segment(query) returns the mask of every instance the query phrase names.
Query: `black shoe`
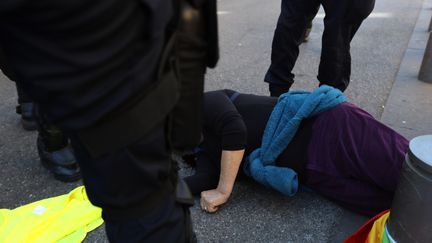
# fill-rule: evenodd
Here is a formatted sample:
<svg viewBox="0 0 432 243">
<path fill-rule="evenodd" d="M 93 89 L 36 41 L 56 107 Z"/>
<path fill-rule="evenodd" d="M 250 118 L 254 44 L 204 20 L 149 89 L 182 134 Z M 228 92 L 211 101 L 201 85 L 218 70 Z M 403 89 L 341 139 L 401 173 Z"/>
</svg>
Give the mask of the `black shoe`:
<svg viewBox="0 0 432 243">
<path fill-rule="evenodd" d="M 28 131 L 32 131 L 37 129 L 37 123 L 35 117 L 34 103 L 30 102 L 26 103 L 23 103 L 19 104 L 16 108 L 16 113 L 20 114 L 21 116 L 21 122 L 24 129 Z"/>
<path fill-rule="evenodd" d="M 79 180 L 81 177 L 80 169 L 78 164 L 75 159 L 73 151 L 61 131 L 54 127 L 49 126 L 50 129 L 42 130 L 44 131 L 40 132 L 37 140 L 37 145 L 38 151 L 42 165 L 55 175 L 53 176 L 58 180 L 65 182 L 71 182 Z"/>
<path fill-rule="evenodd" d="M 289 84 L 285 85 L 281 85 L 270 83 L 269 82 L 269 86 L 270 96 L 274 97 L 278 97 L 283 94 L 289 91 L 291 85 Z"/>
</svg>

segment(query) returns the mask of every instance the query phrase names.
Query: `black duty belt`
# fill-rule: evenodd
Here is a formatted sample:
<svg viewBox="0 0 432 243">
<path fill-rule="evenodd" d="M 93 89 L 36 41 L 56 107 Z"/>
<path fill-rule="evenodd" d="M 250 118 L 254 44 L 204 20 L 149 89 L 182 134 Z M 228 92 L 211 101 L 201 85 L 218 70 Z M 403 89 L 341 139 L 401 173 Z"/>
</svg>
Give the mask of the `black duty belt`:
<svg viewBox="0 0 432 243">
<path fill-rule="evenodd" d="M 172 109 L 177 102 L 179 94 L 178 92 L 177 81 L 173 70 L 167 74 L 149 94 L 138 102 L 132 107 L 121 114 L 110 119 L 97 124 L 97 125 L 78 132 L 78 137 L 85 146 L 91 156 L 96 157 L 100 156 L 108 152 L 122 148 L 136 141 L 141 138 L 146 134 L 156 125 L 162 121 Z"/>
</svg>

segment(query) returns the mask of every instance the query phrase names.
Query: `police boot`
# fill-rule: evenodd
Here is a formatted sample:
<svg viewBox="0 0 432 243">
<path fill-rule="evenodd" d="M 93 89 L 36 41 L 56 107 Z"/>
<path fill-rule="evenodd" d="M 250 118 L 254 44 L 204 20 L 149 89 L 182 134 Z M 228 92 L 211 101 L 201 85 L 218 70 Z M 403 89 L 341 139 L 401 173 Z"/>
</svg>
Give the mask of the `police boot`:
<svg viewBox="0 0 432 243">
<path fill-rule="evenodd" d="M 51 124 L 39 124 L 39 132 L 37 141 L 37 145 L 38 151 L 42 165 L 46 168 L 52 173 L 56 179 L 65 182 L 71 182 L 79 180 L 81 177 L 80 169 L 78 164 L 75 159 L 73 151 L 69 144 L 67 137 L 58 128 Z"/>
<path fill-rule="evenodd" d="M 35 117 L 35 112 L 34 103 L 32 102 L 24 102 L 19 104 L 16 108 L 16 113 L 21 115 L 21 122 L 24 129 L 28 131 L 32 131 L 37 129 L 37 123 Z"/>
</svg>

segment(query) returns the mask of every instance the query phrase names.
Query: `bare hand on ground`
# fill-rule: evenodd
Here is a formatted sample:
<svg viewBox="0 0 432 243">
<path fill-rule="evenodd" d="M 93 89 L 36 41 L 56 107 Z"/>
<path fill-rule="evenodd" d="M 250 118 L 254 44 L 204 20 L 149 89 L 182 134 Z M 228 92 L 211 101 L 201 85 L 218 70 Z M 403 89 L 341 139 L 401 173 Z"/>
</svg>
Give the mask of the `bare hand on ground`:
<svg viewBox="0 0 432 243">
<path fill-rule="evenodd" d="M 219 208 L 219 206 L 223 204 L 228 200 L 230 194 L 226 194 L 221 192 L 216 189 L 212 190 L 210 190 L 201 192 L 201 201 L 200 199 L 201 208 L 205 211 L 212 213 L 216 212 Z"/>
</svg>

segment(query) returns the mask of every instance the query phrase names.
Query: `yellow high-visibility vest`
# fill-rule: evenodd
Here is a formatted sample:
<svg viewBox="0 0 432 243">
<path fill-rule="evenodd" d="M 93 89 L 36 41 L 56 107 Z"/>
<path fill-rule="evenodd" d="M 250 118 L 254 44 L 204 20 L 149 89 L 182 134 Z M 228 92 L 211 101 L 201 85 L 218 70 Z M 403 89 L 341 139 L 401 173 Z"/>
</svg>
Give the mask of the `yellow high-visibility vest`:
<svg viewBox="0 0 432 243">
<path fill-rule="evenodd" d="M 6 209 L 0 209 L 0 242 L 3 243 L 52 242 L 81 242 L 85 237 L 88 232 L 100 226 L 103 222 L 101 215 L 101 209 L 92 205 L 89 201 L 84 187 L 80 186 L 72 191 L 68 194 L 42 200 L 16 208 L 12 210 Z"/>
</svg>

